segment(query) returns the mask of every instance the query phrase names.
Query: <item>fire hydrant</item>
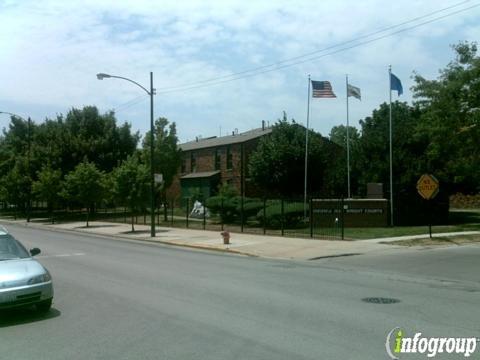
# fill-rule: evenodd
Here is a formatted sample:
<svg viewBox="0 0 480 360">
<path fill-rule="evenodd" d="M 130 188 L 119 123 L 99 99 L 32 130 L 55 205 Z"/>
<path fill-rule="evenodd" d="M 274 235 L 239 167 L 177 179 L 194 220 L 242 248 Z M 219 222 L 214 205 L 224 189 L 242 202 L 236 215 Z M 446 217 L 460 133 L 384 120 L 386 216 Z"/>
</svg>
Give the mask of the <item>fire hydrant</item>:
<svg viewBox="0 0 480 360">
<path fill-rule="evenodd" d="M 222 238 L 223 236 L 223 243 L 226 244 L 230 244 L 230 233 L 227 231 L 223 231 L 222 233 L 221 231 Z"/>
</svg>

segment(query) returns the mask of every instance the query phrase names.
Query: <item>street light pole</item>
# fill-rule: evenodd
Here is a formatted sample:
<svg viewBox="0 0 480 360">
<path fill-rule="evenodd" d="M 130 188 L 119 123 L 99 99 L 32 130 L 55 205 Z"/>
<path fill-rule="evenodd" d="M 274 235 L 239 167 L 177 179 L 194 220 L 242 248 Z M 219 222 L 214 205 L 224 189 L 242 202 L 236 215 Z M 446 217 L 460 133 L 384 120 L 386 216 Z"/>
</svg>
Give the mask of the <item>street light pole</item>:
<svg viewBox="0 0 480 360">
<path fill-rule="evenodd" d="M 151 200 L 150 204 L 151 208 L 151 237 L 155 237 L 155 192 L 154 169 L 154 121 L 153 98 L 154 93 L 155 95 L 155 90 L 153 87 L 153 72 L 150 72 L 150 91 L 135 81 L 124 77 L 100 73 L 97 74 L 97 79 L 102 80 L 105 78 L 116 78 L 128 81 L 136 85 L 146 92 L 150 97 L 150 170 L 151 192 Z"/>
<path fill-rule="evenodd" d="M 30 181 L 31 179 L 31 168 L 30 163 L 31 141 L 31 121 L 30 117 L 28 117 L 27 128 L 27 162 L 28 174 Z M 29 189 L 27 195 L 27 212 L 26 216 L 27 218 L 27 222 L 30 222 L 31 199 L 31 194 L 32 190 L 31 186 L 31 182 L 28 184 L 30 184 Z"/>
<path fill-rule="evenodd" d="M 154 93 L 153 82 L 153 72 L 150 72 L 150 158 L 151 164 L 150 164 L 151 198 L 151 237 L 155 237 L 155 193 L 154 170 L 154 106 L 153 101 L 154 101 L 153 97 Z"/>
</svg>

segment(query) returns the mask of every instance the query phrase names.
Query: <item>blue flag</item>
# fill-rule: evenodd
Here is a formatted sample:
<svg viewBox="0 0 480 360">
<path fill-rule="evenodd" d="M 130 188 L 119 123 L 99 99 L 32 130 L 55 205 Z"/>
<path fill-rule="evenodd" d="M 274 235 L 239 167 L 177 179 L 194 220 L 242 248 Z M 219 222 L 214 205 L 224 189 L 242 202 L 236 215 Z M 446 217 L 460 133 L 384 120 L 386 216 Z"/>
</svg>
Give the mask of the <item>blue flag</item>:
<svg viewBox="0 0 480 360">
<path fill-rule="evenodd" d="M 401 82 L 398 77 L 397 77 L 392 73 L 390 71 L 390 90 L 395 90 L 398 92 L 398 96 L 402 95 L 403 91 L 403 88 Z"/>
</svg>

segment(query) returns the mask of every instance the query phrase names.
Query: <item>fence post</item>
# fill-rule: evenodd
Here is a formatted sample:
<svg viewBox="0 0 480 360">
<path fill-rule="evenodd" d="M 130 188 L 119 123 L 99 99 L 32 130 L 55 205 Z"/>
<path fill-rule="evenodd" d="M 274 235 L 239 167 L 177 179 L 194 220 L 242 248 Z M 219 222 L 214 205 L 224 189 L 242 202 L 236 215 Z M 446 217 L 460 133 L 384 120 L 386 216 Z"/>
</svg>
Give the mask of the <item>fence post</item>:
<svg viewBox="0 0 480 360">
<path fill-rule="evenodd" d="M 205 200 L 203 203 L 203 230 L 207 229 L 206 228 L 206 211 Z"/>
<path fill-rule="evenodd" d="M 266 197 L 264 197 L 263 202 L 263 233 L 265 236 L 266 232 L 266 201 L 267 203 Z"/>
<path fill-rule="evenodd" d="M 284 200 L 282 197 L 281 202 L 281 235 L 284 236 L 284 227 L 285 223 L 284 214 Z"/>
<path fill-rule="evenodd" d="M 173 227 L 174 223 L 174 200 L 172 200 L 171 207 L 171 224 Z"/>
<path fill-rule="evenodd" d="M 314 233 L 313 216 L 313 211 L 312 202 L 313 204 L 312 198 L 310 198 L 309 205 L 309 217 L 310 233 L 310 237 L 313 238 Z"/>
<path fill-rule="evenodd" d="M 220 216 L 221 220 L 221 229 L 223 232 L 224 228 L 224 198 L 222 194 L 221 199 L 221 212 Z"/>
<path fill-rule="evenodd" d="M 344 199 L 342 195 L 341 204 L 341 239 L 344 240 Z"/>
<path fill-rule="evenodd" d="M 186 226 L 188 229 L 189 223 L 189 204 L 190 198 L 187 198 L 186 213 Z"/>
<path fill-rule="evenodd" d="M 168 202 L 165 200 L 163 204 L 164 208 L 164 221 L 167 222 L 168 220 Z M 158 216 L 158 220 L 161 221 L 159 220 L 160 218 L 160 213 Z"/>
<path fill-rule="evenodd" d="M 242 194 L 241 199 L 241 231 L 243 234 L 244 230 L 244 197 Z"/>
</svg>

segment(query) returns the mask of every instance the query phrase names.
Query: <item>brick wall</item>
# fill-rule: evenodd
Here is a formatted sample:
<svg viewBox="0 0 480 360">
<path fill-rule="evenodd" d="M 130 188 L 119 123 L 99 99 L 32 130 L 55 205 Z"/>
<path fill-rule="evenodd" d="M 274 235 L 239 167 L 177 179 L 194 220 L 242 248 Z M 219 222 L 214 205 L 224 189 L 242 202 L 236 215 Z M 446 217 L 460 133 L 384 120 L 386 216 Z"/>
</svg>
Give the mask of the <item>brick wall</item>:
<svg viewBox="0 0 480 360">
<path fill-rule="evenodd" d="M 240 195 L 242 174 L 241 153 L 242 144 L 237 144 L 225 145 L 217 147 L 186 151 L 182 153 L 185 166 L 185 172 L 180 174 L 181 170 L 179 168 L 179 174 L 175 177 L 171 186 L 167 191 L 168 198 L 179 198 L 181 194 L 180 177 L 187 174 L 191 173 L 191 154 L 195 154 L 196 172 L 200 172 L 215 171 L 215 153 L 218 149 L 220 160 L 221 183 L 229 183 L 237 189 Z M 246 175 L 248 172 L 247 167 L 249 156 L 256 148 L 258 143 L 258 139 L 254 139 L 244 143 L 245 159 L 244 170 Z M 255 192 L 253 187 L 246 183 L 249 183 L 248 179 L 245 179 L 245 194 L 247 197 L 251 193 Z M 227 170 L 227 148 L 229 148 L 232 156 L 232 168 Z"/>
</svg>

